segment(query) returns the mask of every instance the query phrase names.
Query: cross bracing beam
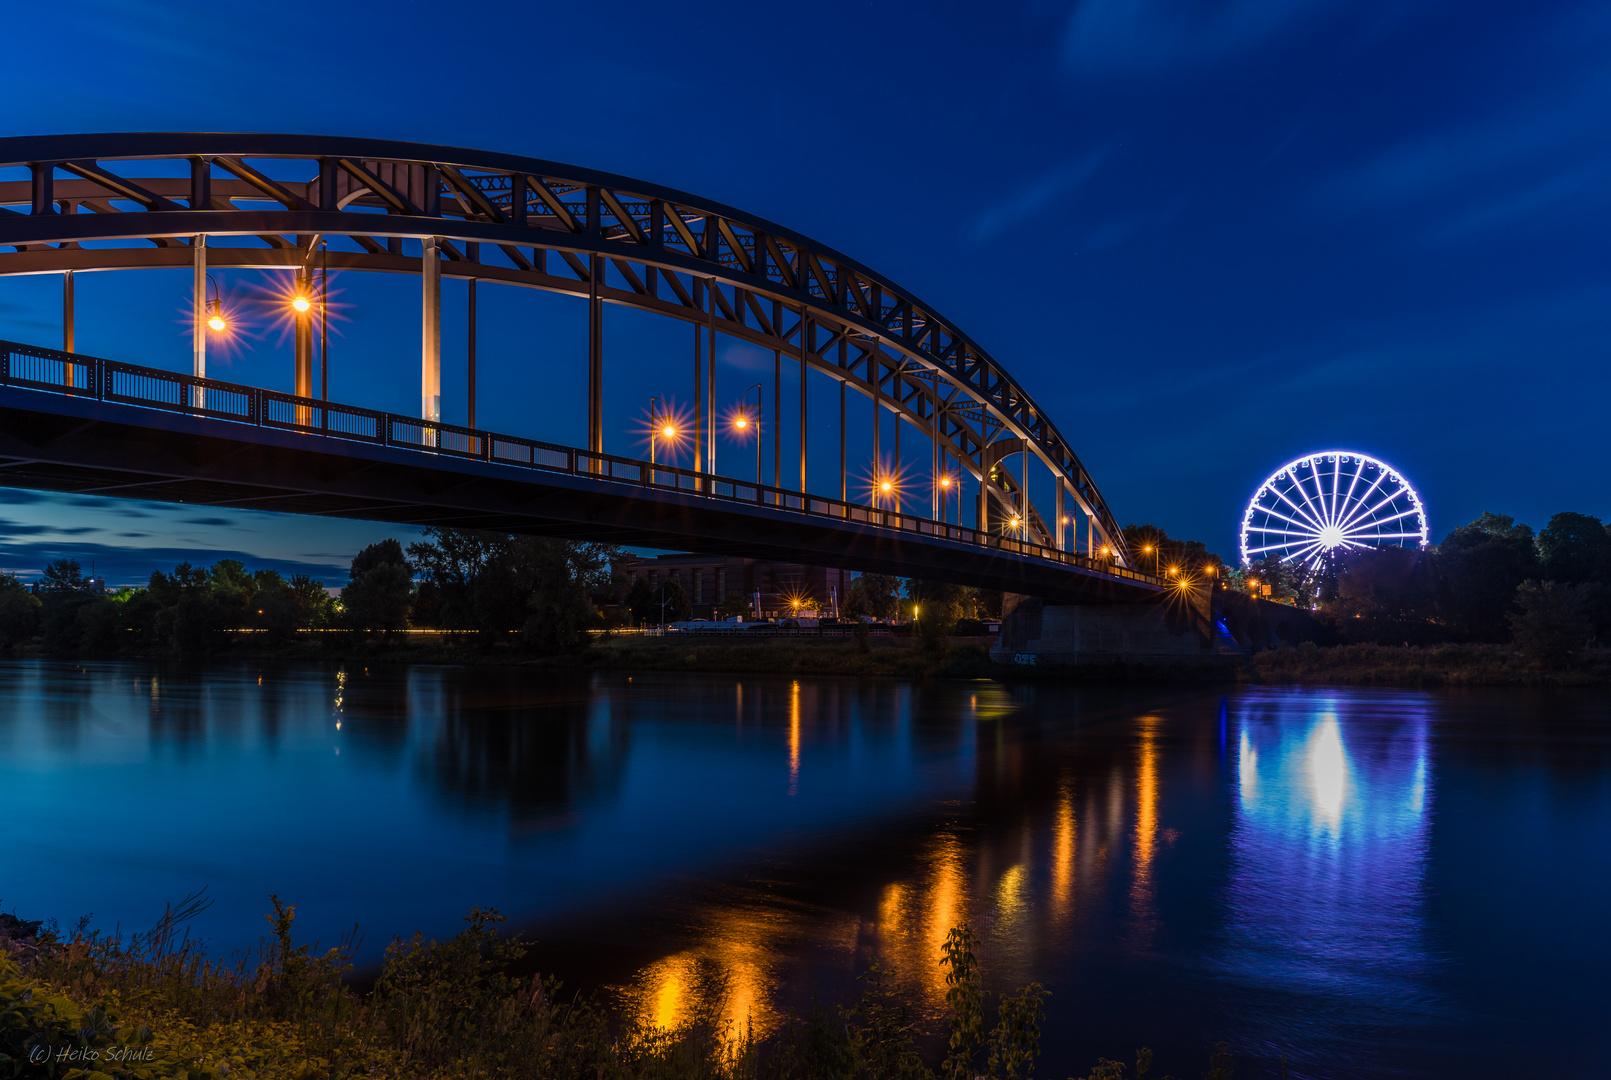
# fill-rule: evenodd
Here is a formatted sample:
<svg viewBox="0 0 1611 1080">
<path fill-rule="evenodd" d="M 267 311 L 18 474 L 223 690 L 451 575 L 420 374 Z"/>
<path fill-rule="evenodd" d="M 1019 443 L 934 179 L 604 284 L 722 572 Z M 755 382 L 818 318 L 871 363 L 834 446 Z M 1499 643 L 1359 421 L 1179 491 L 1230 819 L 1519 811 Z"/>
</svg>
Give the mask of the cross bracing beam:
<svg viewBox="0 0 1611 1080">
<path fill-rule="evenodd" d="M 177 265 L 189 261 L 183 238 L 205 233 L 214 266 L 288 265 L 309 236 L 351 237 L 354 253 L 330 252 L 332 268 L 418 273 L 419 259 L 403 255 L 400 241 L 440 236 L 447 258 L 442 273 L 589 295 L 588 264 L 596 254 L 618 269 L 628 288 L 597 285 L 599 298 L 683 319 L 715 322 L 717 329 L 802 360 L 885 402 L 980 478 L 987 472 L 986 449 L 999 435 L 1024 440 L 1118 552 L 1122 543 L 1115 520 L 1068 442 L 1005 369 L 958 329 L 913 295 L 854 260 L 777 225 L 695 196 L 631 179 L 530 158 L 417 144 L 316 136 L 165 133 L 50 136 L 0 139 L 0 167 L 27 166 L 30 179 L 0 183 L 0 249 L 0 275 Z M 823 345 L 803 357 L 798 324 L 808 317 L 830 343 L 842 336 L 857 341 L 856 355 L 846 368 L 839 365 L 837 348 Z M 692 304 L 694 277 L 718 285 L 715 318 Z M 774 301 L 796 316 L 792 330 L 768 325 L 764 314 Z M 457 246 L 502 252 L 509 265 L 484 262 Z M 190 176 L 169 177 L 149 162 L 184 162 Z M 78 247 L 91 242 L 133 242 L 134 249 Z M 264 246 L 230 249 L 230 236 Z"/>
</svg>

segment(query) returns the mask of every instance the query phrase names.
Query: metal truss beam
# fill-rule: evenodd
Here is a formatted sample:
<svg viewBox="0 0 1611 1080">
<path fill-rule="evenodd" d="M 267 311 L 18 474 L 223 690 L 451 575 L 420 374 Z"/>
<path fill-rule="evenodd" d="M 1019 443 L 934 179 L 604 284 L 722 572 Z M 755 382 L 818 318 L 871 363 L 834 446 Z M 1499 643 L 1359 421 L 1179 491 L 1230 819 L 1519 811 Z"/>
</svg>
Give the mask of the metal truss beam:
<svg viewBox="0 0 1611 1080">
<path fill-rule="evenodd" d="M 329 251 L 330 268 L 419 273 L 419 258 L 403 254 L 401 241 L 441 237 L 444 274 L 546 289 L 713 324 L 717 330 L 804 361 L 894 409 L 980 478 L 988 475 L 990 446 L 1001 438 L 1018 440 L 1049 468 L 1117 552 L 1123 548 L 1116 522 L 1071 446 L 1012 376 L 962 331 L 916 297 L 868 267 L 785 228 L 699 197 L 632 179 L 532 158 L 419 144 L 318 136 L 170 133 L 75 135 L 0 139 L 0 168 L 27 167 L 29 180 L 0 181 L 0 249 L 0 276 L 189 264 L 188 237 L 207 234 L 212 266 L 300 266 L 306 237 L 350 238 L 353 252 Z M 589 279 L 606 260 L 617 269 L 626 289 Z M 695 278 L 714 283 L 713 306 L 694 304 Z M 804 350 L 799 328 L 806 319 L 820 328 L 816 350 Z M 776 306 L 793 315 L 787 330 L 766 316 Z M 841 365 L 837 343 L 843 338 L 855 346 Z M 549 250 L 570 273 L 550 267 Z M 482 261 L 483 249 L 507 261 Z"/>
</svg>

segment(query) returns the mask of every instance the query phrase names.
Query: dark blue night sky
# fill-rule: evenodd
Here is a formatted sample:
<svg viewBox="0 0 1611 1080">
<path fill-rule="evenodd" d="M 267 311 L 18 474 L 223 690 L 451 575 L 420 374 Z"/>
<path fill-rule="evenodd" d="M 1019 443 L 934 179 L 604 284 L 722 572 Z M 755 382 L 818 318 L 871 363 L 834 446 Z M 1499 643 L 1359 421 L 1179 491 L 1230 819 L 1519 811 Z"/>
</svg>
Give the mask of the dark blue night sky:
<svg viewBox="0 0 1611 1080">
<path fill-rule="evenodd" d="M 1539 526 L 1560 509 L 1611 517 L 1606 428 L 1611 337 L 1611 4 L 1589 3 L 1088 0 L 1010 5 L 327 4 L 271 13 L 252 6 L 87 0 L 70 11 L 32 4 L 8 13 L 2 135 L 108 130 L 307 131 L 445 143 L 573 162 L 688 190 L 790 226 L 883 272 L 953 319 L 1013 372 L 1069 436 L 1122 523 L 1148 521 L 1232 557 L 1242 505 L 1267 472 L 1303 452 L 1345 446 L 1392 462 L 1423 492 L 1434 538 L 1490 509 Z M 0 567 L 32 573 L 49 552 L 95 553 L 139 543 L 157 564 L 194 549 L 341 567 L 356 544 L 401 530 L 220 512 L 209 525 L 193 510 L 9 494 L 0 506 Z M 482 424 L 577 442 L 586 325 L 564 299 L 484 289 L 483 380 L 503 380 Z M 418 396 L 416 284 L 391 280 L 346 283 L 349 316 L 336 347 L 331 397 L 410 411 Z M 85 274 L 79 285 L 80 350 L 188 370 L 186 273 Z M 686 342 L 624 313 L 607 327 L 612 376 L 640 371 L 607 404 L 617 429 L 631 426 L 655 384 L 667 356 L 684 382 Z M 0 336 L 57 345 L 58 281 L 0 278 Z M 289 382 L 290 343 L 266 327 L 219 377 Z M 446 289 L 449 387 L 462 323 L 462 285 Z M 722 383 L 735 399 L 759 358 L 724 353 Z M 245 273 L 223 282 L 237 296 L 261 284 Z"/>
</svg>

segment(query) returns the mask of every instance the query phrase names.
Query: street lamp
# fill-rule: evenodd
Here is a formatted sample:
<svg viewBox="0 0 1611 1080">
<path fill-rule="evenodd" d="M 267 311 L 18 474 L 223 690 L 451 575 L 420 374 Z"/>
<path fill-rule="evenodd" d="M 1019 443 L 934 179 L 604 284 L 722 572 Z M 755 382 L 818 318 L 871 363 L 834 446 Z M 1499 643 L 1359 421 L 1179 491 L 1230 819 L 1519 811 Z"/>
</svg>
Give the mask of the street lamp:
<svg viewBox="0 0 1611 1080">
<path fill-rule="evenodd" d="M 757 383 L 744 391 L 741 396 L 737 412 L 733 421 L 733 426 L 741 438 L 750 433 L 752 427 L 755 439 L 756 483 L 759 487 L 761 480 L 761 423 L 762 409 L 761 405 L 763 384 Z M 746 399 L 751 391 L 756 392 L 756 401 L 753 414 L 746 411 Z"/>
<path fill-rule="evenodd" d="M 662 439 L 671 442 L 675 445 L 678 435 L 674 417 L 664 399 L 657 396 L 650 396 L 650 417 L 651 467 L 656 463 L 656 439 Z M 658 401 L 661 411 L 657 413 L 655 407 Z"/>
<path fill-rule="evenodd" d="M 227 329 L 228 324 L 223 314 L 221 303 L 221 291 L 212 275 L 208 273 L 207 280 L 214 295 L 206 299 L 206 321 L 209 328 L 215 332 L 221 332 Z"/>
</svg>

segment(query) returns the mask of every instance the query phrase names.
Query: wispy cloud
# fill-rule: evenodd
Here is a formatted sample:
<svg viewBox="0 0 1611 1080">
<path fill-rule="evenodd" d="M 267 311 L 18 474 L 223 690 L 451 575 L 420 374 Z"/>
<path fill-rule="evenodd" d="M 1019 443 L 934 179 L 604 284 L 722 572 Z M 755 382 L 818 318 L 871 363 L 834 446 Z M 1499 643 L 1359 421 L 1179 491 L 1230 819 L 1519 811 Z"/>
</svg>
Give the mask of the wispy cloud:
<svg viewBox="0 0 1611 1080">
<path fill-rule="evenodd" d="M 1420 238 L 1433 243 L 1456 241 L 1480 232 L 1529 221 L 1571 203 L 1595 206 L 1611 170 L 1611 142 L 1605 135 L 1611 120 L 1611 70 L 1604 67 L 1601 48 L 1584 57 L 1583 39 L 1611 45 L 1611 19 L 1574 10 L 1514 47 L 1519 67 L 1540 74 L 1528 92 L 1504 96 L 1500 103 L 1403 138 L 1354 163 L 1317 187 L 1312 202 L 1321 209 L 1349 213 L 1415 211 L 1426 225 Z"/>
<path fill-rule="evenodd" d="M 1102 147 L 1065 162 L 984 208 L 964 229 L 963 240 L 973 244 L 982 244 L 1050 210 L 1055 202 L 1091 178 L 1103 165 L 1111 153 L 1111 147 Z"/>
<path fill-rule="evenodd" d="M 1070 72 L 1106 75 L 1145 75 L 1167 70 L 1204 66 L 1250 52 L 1304 21 L 1339 6 L 1340 0 L 1095 0 L 1080 0 L 1069 14 L 1062 45 L 1062 62 Z"/>
</svg>

